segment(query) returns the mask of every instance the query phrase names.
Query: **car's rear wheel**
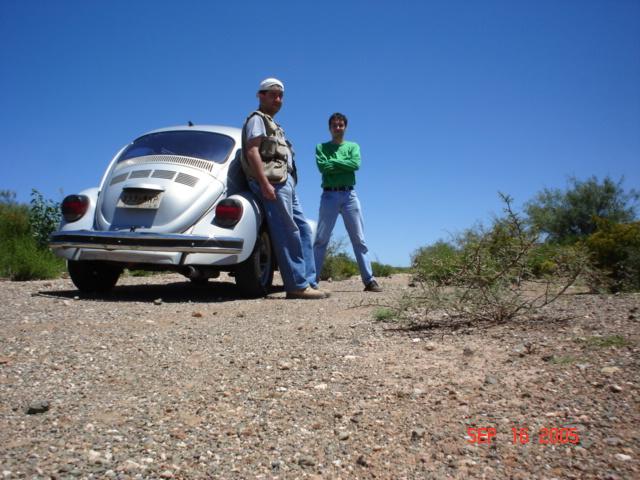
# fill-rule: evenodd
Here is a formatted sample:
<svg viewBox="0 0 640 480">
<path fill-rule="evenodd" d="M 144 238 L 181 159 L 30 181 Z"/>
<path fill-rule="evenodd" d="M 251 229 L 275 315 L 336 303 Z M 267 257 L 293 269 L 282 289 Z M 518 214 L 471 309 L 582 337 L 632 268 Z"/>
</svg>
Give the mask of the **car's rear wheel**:
<svg viewBox="0 0 640 480">
<path fill-rule="evenodd" d="M 249 258 L 237 266 L 235 270 L 235 281 L 242 294 L 249 297 L 259 297 L 267 294 L 272 284 L 274 272 L 274 263 L 270 237 L 267 230 L 263 228 L 260 232 L 253 250 Z"/>
<path fill-rule="evenodd" d="M 103 293 L 112 289 L 117 282 L 123 270 L 116 266 L 97 261 L 77 261 L 69 260 L 67 265 L 70 276 L 74 284 L 80 291 L 88 293 Z"/>
</svg>

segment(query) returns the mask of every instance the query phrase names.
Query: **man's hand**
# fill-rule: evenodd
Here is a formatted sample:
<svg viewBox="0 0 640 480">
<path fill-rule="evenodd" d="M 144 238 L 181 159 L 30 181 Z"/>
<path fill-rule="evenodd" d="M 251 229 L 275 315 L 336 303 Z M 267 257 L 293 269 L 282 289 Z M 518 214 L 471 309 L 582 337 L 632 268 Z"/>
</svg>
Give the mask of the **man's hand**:
<svg viewBox="0 0 640 480">
<path fill-rule="evenodd" d="M 276 199 L 275 190 L 273 186 L 269 182 L 264 173 L 262 161 L 259 151 L 259 147 L 264 137 L 256 137 L 248 141 L 246 148 L 247 148 L 246 155 L 247 159 L 252 166 L 256 176 L 256 180 L 260 186 L 262 196 L 266 200 L 272 201 Z"/>
<path fill-rule="evenodd" d="M 269 183 L 267 182 L 262 184 L 261 183 L 260 187 L 262 195 L 265 200 L 272 201 L 276 199 L 275 188 Z"/>
</svg>

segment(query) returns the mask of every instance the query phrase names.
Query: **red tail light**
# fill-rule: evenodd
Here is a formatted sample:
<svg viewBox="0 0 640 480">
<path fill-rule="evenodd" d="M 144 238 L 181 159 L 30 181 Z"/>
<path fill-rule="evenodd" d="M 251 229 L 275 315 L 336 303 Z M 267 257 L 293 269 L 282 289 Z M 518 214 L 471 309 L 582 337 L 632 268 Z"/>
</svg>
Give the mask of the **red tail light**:
<svg viewBox="0 0 640 480">
<path fill-rule="evenodd" d="M 232 199 L 224 199 L 216 205 L 215 214 L 215 221 L 217 225 L 224 227 L 231 227 L 237 224 L 241 218 L 243 213 L 243 209 L 242 205 L 238 200 Z"/>
<path fill-rule="evenodd" d="M 87 211 L 89 206 L 89 198 L 84 195 L 70 195 L 65 197 L 61 205 L 62 214 L 65 221 L 70 222 L 76 221 L 83 217 Z"/>
</svg>

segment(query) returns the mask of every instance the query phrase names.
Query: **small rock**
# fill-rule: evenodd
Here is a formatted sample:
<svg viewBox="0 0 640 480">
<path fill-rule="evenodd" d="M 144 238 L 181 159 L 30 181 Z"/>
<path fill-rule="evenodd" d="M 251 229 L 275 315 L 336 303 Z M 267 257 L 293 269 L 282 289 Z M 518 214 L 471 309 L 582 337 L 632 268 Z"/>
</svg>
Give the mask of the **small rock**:
<svg viewBox="0 0 640 480">
<path fill-rule="evenodd" d="M 366 460 L 363 455 L 361 455 L 357 458 L 356 463 L 359 465 L 363 467 L 368 467 L 369 465 L 369 464 Z"/>
<path fill-rule="evenodd" d="M 37 401 L 32 403 L 27 407 L 26 412 L 26 413 L 30 415 L 35 414 L 39 414 L 44 413 L 49 410 L 50 406 L 48 401 Z"/>
<path fill-rule="evenodd" d="M 291 368 L 291 364 L 285 361 L 282 361 L 278 362 L 278 368 L 281 370 L 290 370 Z"/>
<path fill-rule="evenodd" d="M 89 462 L 98 464 L 101 463 L 102 457 L 100 453 L 94 450 L 89 450 L 87 454 L 87 459 L 88 457 Z"/>
<path fill-rule="evenodd" d="M 617 393 L 621 392 L 623 391 L 622 387 L 616 384 L 613 384 L 609 387 L 612 392 Z"/>
<path fill-rule="evenodd" d="M 141 465 L 134 461 L 129 459 L 128 461 L 127 459 L 119 469 L 126 472 L 131 472 L 142 469 L 142 465 Z"/>
<path fill-rule="evenodd" d="M 486 375 L 484 380 L 484 384 L 487 385 L 494 385 L 498 383 L 498 381 L 494 376 L 490 375 Z"/>
<path fill-rule="evenodd" d="M 473 355 L 475 353 L 473 349 L 467 346 L 465 346 L 463 350 L 463 355 L 468 357 Z"/>
<path fill-rule="evenodd" d="M 612 446 L 618 446 L 622 444 L 623 443 L 622 440 L 616 437 L 609 437 L 604 440 L 604 441 L 607 445 Z"/>
<path fill-rule="evenodd" d="M 633 458 L 629 455 L 624 454 L 620 453 L 618 453 L 613 456 L 618 460 L 623 461 L 629 461 Z"/>
<path fill-rule="evenodd" d="M 517 355 L 521 357 L 525 356 L 526 348 L 524 344 L 520 344 L 513 347 L 512 352 Z"/>
<path fill-rule="evenodd" d="M 604 367 L 601 369 L 601 373 L 609 375 L 616 373 L 620 371 L 620 368 L 615 366 L 610 366 L 612 367 Z"/>
<path fill-rule="evenodd" d="M 161 305 L 163 302 L 162 298 L 158 298 L 153 301 L 153 303 L 156 305 Z"/>
<path fill-rule="evenodd" d="M 418 441 L 424 438 L 427 431 L 423 428 L 416 428 L 412 430 L 411 435 L 411 440 L 414 442 Z"/>
<path fill-rule="evenodd" d="M 436 349 L 436 344 L 432 342 L 426 342 L 424 346 L 424 349 L 428 351 L 432 351 Z"/>
<path fill-rule="evenodd" d="M 348 432 L 343 431 L 338 434 L 338 439 L 342 441 L 347 440 L 349 437 L 350 436 Z"/>
<path fill-rule="evenodd" d="M 298 464 L 303 467 L 311 467 L 315 466 L 315 460 L 309 456 L 301 456 L 298 460 Z"/>
<path fill-rule="evenodd" d="M 169 478 L 174 478 L 174 475 L 172 471 L 170 470 L 166 470 L 160 473 L 160 478 L 171 479 Z"/>
<path fill-rule="evenodd" d="M 319 390 L 326 390 L 327 388 L 327 384 L 325 383 L 321 383 L 314 386 L 314 389 Z"/>
<path fill-rule="evenodd" d="M 202 312 L 195 311 L 193 312 L 192 313 L 192 317 L 198 318 L 202 318 L 204 316 Z"/>
</svg>

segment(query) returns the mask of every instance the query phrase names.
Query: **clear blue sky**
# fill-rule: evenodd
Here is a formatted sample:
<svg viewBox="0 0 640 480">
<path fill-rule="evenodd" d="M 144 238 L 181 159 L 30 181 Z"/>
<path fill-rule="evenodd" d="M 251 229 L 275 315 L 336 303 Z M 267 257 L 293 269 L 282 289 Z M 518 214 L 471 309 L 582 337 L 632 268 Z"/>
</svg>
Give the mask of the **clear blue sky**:
<svg viewBox="0 0 640 480">
<path fill-rule="evenodd" d="M 246 114 L 256 106 L 255 90 L 262 77 L 277 76 L 286 84 L 285 104 L 277 117 L 295 146 L 301 178 L 298 191 L 308 217 L 317 218 L 321 180 L 313 159 L 315 143 L 328 140 L 327 117 L 336 110 L 349 116 L 348 139 L 359 142 L 364 156 L 356 187 L 364 208 L 367 241 L 375 260 L 406 266 L 414 250 L 501 212 L 498 190 L 512 195 L 518 208 L 544 187 L 565 187 L 568 176 L 625 178 L 626 189 L 640 187 L 640 0 L 332 1 L 142 1 L 0 0 L 0 166 L 0 188 L 16 191 L 19 201 L 28 202 L 33 187 L 52 200 L 97 184 L 112 154 L 135 137 L 152 129 L 188 122 L 241 125 Z M 342 226 L 333 233 L 345 236 Z"/>
</svg>

